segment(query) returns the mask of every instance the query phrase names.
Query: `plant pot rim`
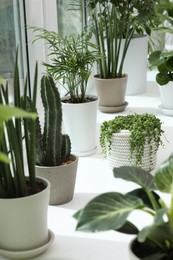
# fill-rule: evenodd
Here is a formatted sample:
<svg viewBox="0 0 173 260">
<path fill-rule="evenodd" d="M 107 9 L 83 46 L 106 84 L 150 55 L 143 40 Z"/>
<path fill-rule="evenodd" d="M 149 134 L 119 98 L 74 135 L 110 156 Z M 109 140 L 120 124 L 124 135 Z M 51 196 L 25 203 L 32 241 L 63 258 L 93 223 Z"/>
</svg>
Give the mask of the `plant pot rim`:
<svg viewBox="0 0 173 260">
<path fill-rule="evenodd" d="M 100 74 L 96 74 L 92 77 L 96 80 L 100 80 L 101 81 L 106 80 L 104 81 L 111 80 L 120 80 L 124 79 L 128 77 L 128 74 L 125 73 L 124 72 L 122 77 L 110 78 L 100 78 Z"/>
<path fill-rule="evenodd" d="M 35 167 L 42 168 L 42 169 L 45 168 L 56 168 L 69 167 L 67 166 L 72 165 L 76 163 L 76 161 L 77 163 L 79 159 L 77 155 L 71 154 L 70 157 L 70 159 L 73 161 L 68 164 L 63 164 L 56 166 L 45 166 L 35 165 Z"/>
<path fill-rule="evenodd" d="M 25 200 L 35 196 L 35 197 L 39 195 L 38 194 L 46 192 L 47 189 L 50 189 L 51 185 L 49 181 L 46 179 L 42 177 L 37 177 L 36 175 L 36 180 L 40 180 L 44 182 L 43 183 L 47 186 L 42 190 L 33 194 L 28 195 L 28 196 L 13 198 L 0 198 L 0 201 L 8 201 L 10 203 L 13 201 L 21 200 Z"/>
<path fill-rule="evenodd" d="M 61 97 L 61 103 L 64 105 L 74 105 L 72 106 L 77 105 L 75 106 L 83 105 L 87 105 L 94 102 L 98 100 L 98 96 L 94 95 L 90 94 L 92 95 L 85 95 L 85 97 L 92 98 L 93 98 L 93 100 L 89 102 L 77 103 L 63 102 L 64 101 L 69 99 L 71 97 L 69 96 L 65 96 Z"/>
</svg>

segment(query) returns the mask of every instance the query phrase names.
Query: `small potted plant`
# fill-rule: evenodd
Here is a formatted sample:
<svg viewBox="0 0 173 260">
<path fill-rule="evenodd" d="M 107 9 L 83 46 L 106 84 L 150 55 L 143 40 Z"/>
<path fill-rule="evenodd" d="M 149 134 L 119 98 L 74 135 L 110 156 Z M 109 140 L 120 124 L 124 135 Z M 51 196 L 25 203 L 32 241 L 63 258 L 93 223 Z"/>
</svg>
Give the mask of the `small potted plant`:
<svg viewBox="0 0 173 260">
<path fill-rule="evenodd" d="M 160 51 L 156 51 L 152 52 L 149 58 L 150 66 L 151 69 L 157 68 L 158 72 L 156 75 L 156 82 L 158 83 L 160 92 L 161 99 L 161 103 L 160 107 L 165 114 L 169 115 L 173 115 L 173 103 L 171 98 L 173 94 L 173 51 L 162 52 Z"/>
<path fill-rule="evenodd" d="M 48 229 L 47 222 L 47 214 L 50 191 L 50 184 L 47 180 L 35 177 L 35 121 L 38 114 L 28 112 L 22 109 L 26 106 L 27 84 L 25 84 L 25 91 L 24 96 L 21 100 L 21 92 L 19 78 L 18 67 L 16 61 L 14 83 L 14 94 L 13 107 L 9 101 L 8 92 L 8 84 L 1 84 L 0 87 L 0 206 L 1 210 L 0 219 L 0 228 L 1 232 L 0 241 L 1 254 L 6 257 L 10 258 L 16 258 L 28 259 L 29 256 L 35 256 L 41 253 L 52 243 L 54 236 L 52 232 Z"/>
<path fill-rule="evenodd" d="M 87 94 L 87 86 L 94 62 L 101 58 L 96 46 L 88 40 L 88 35 L 85 33 L 67 36 L 63 36 L 55 32 L 46 30 L 41 28 L 34 28 L 34 33 L 40 33 L 35 36 L 36 39 L 43 39 L 48 43 L 51 61 L 50 63 L 43 63 L 45 66 L 49 75 L 50 75 L 64 88 L 66 92 L 62 98 L 63 117 L 65 132 L 70 135 L 72 146 L 72 151 L 78 155 L 88 155 L 96 152 L 96 136 L 96 120 L 98 99 L 96 96 Z M 83 120 L 85 117 L 85 123 Z"/>
<path fill-rule="evenodd" d="M 152 23 L 155 13 L 155 7 L 158 1 L 150 0 L 145 1 L 145 5 L 142 1 L 113 1 L 109 0 L 101 1 L 87 0 L 86 3 L 89 10 L 90 17 L 89 24 L 92 33 L 94 34 L 96 42 L 99 47 L 100 53 L 103 58 L 98 61 L 99 72 L 94 78 L 97 94 L 99 97 L 99 107 L 102 112 L 116 112 L 123 111 L 127 105 L 125 98 L 127 79 L 126 71 L 124 71 L 124 64 L 126 59 L 129 46 L 136 33 L 141 35 L 145 32 L 150 33 Z M 132 59 L 130 62 L 130 66 L 132 66 Z M 147 52 L 146 54 L 146 64 L 147 62 Z M 136 69 L 134 75 L 136 78 Z"/>
<path fill-rule="evenodd" d="M 44 109 L 44 126 L 42 131 L 40 123 L 39 118 L 37 118 L 36 123 L 36 142 L 35 140 L 36 148 L 36 175 L 45 178 L 49 180 L 51 184 L 50 199 L 49 204 L 53 205 L 62 204 L 69 202 L 73 197 L 76 177 L 78 162 L 78 157 L 72 154 L 71 153 L 71 144 L 69 136 L 66 134 L 62 134 L 62 114 L 61 101 L 59 93 L 51 76 L 44 75 L 41 80 L 41 97 Z M 31 102 L 31 109 L 33 109 Z"/>
<path fill-rule="evenodd" d="M 156 153 L 159 147 L 162 142 L 161 138 L 163 131 L 161 128 L 161 121 L 155 115 L 151 114 L 132 114 L 124 116 L 117 116 L 112 120 L 106 121 L 102 123 L 100 131 L 100 142 L 103 154 L 107 156 L 111 167 L 115 167 L 127 165 L 130 166 L 136 166 L 141 167 L 147 170 L 151 170 L 155 167 L 156 159 Z"/>
<path fill-rule="evenodd" d="M 118 168 L 114 168 L 114 177 L 135 183 L 140 187 L 125 194 L 114 192 L 110 192 L 99 195 L 93 199 L 82 209 L 77 212 L 74 216 L 77 220 L 77 225 L 76 229 L 80 231 L 94 232 L 112 230 L 128 234 L 133 234 L 135 238 L 130 245 L 130 253 L 133 254 L 132 259 L 151 259 L 164 260 L 172 259 L 173 255 L 173 250 L 172 246 L 173 242 L 173 203 L 172 205 L 173 195 L 172 187 L 173 179 L 173 155 L 171 155 L 165 162 L 160 165 L 154 176 L 148 172 L 140 168 L 125 166 Z M 148 213 L 153 219 L 149 225 L 139 229 L 137 225 L 129 220 L 129 214 L 137 210 L 143 212 Z M 162 197 L 162 193 L 166 193 L 170 195 L 170 204 L 167 204 Z M 155 193 L 157 189 L 159 192 Z M 116 257 L 116 251 L 115 253 L 115 259 Z"/>
</svg>

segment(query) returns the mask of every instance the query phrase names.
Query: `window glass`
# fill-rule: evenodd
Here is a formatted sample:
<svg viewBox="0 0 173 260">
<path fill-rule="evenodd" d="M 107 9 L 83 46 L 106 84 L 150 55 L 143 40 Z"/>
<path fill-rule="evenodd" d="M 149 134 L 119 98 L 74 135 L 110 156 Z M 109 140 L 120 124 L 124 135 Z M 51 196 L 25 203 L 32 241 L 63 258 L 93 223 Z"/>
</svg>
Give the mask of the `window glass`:
<svg viewBox="0 0 173 260">
<path fill-rule="evenodd" d="M 14 65 L 16 53 L 16 49 L 18 48 L 19 52 L 19 58 L 18 56 L 20 71 L 23 76 L 23 56 L 24 58 L 23 52 L 25 49 L 25 43 L 23 46 L 22 31 L 21 33 L 22 28 L 24 31 L 23 21 L 21 21 L 21 16 L 22 18 L 20 11 L 22 5 L 22 1 L 16 0 L 0 0 L 0 74 L 4 79 L 8 79 L 9 80 L 14 77 L 13 76 L 14 70 Z M 23 51 L 22 49 L 22 45 L 24 49 Z"/>
<path fill-rule="evenodd" d="M 57 8 L 58 26 L 58 32 L 63 35 L 68 35 L 74 33 L 81 33 L 82 23 L 83 18 L 80 7 L 80 4 L 81 6 L 83 1 L 79 0 L 77 1 L 65 0 L 67 1 L 61 0 L 57 0 Z M 73 1 L 73 5 L 72 3 Z"/>
</svg>

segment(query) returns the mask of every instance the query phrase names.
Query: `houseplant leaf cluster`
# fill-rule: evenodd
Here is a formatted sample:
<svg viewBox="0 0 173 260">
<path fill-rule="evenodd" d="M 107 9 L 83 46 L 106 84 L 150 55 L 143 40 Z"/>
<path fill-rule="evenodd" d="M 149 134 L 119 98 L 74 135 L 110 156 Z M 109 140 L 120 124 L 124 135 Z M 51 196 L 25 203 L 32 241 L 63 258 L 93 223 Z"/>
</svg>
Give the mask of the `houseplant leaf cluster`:
<svg viewBox="0 0 173 260">
<path fill-rule="evenodd" d="M 22 94 L 21 93 L 17 60 L 16 58 L 15 72 L 14 83 L 14 99 L 13 103 L 15 107 L 11 106 L 10 107 L 10 103 L 8 93 L 8 84 L 5 85 L 1 84 L 0 89 L 0 149 L 1 153 L 0 158 L 1 158 L 0 167 L 0 197 L 9 198 L 26 196 L 32 193 L 36 192 L 35 165 L 35 121 L 37 114 L 24 111 L 25 110 L 27 91 L 27 82 L 25 86 L 23 101 L 21 98 Z M 26 167 L 29 175 L 30 188 L 29 189 L 26 179 Z M 24 161 L 26 156 L 27 163 Z M 25 151 L 24 144 L 26 147 L 26 153 Z M 36 74 L 35 77 L 36 80 Z"/>
<path fill-rule="evenodd" d="M 171 81 L 173 81 L 173 51 L 162 52 L 160 51 L 155 51 L 150 55 L 149 59 L 150 65 L 150 69 L 157 68 L 158 72 L 156 76 L 156 82 L 160 85 L 162 86 L 165 85 Z"/>
<path fill-rule="evenodd" d="M 111 148 L 111 138 L 113 133 L 118 133 L 122 130 L 130 130 L 130 141 L 129 139 L 130 147 L 130 157 L 131 159 L 134 153 L 136 157 L 136 166 L 141 166 L 142 158 L 144 150 L 144 146 L 146 142 L 150 145 L 150 152 L 152 155 L 152 146 L 151 144 L 153 140 L 156 146 L 156 150 L 158 150 L 159 146 L 162 142 L 161 138 L 163 131 L 161 128 L 162 123 L 154 114 L 132 114 L 124 116 L 116 116 L 113 120 L 105 121 L 102 123 L 100 131 L 100 142 L 103 154 L 109 153 Z"/>
<path fill-rule="evenodd" d="M 154 176 L 140 168 L 125 166 L 118 168 L 114 168 L 113 172 L 115 178 L 118 178 L 135 183 L 139 188 L 133 190 L 125 194 L 114 192 L 110 192 L 99 195 L 93 199 L 82 209 L 77 212 L 74 216 L 77 220 L 77 225 L 76 229 L 80 231 L 89 231 L 91 232 L 111 230 L 135 235 L 135 239 L 132 244 L 131 248 L 135 255 L 141 259 L 150 259 L 165 260 L 172 259 L 173 255 L 173 251 L 172 247 L 173 243 L 173 166 L 173 154 L 166 161 L 161 164 Z M 147 213 L 153 218 L 151 224 L 139 230 L 135 223 L 130 222 L 128 218 L 132 212 L 136 210 Z M 162 193 L 167 193 L 170 197 L 168 206 L 161 196 Z"/>
<path fill-rule="evenodd" d="M 66 94 L 70 96 L 69 102 L 74 103 L 82 103 L 86 102 L 86 93 L 88 80 L 91 74 L 91 72 L 94 62 L 100 59 L 100 55 L 96 45 L 89 41 L 87 33 L 75 34 L 68 36 L 63 36 L 55 32 L 40 28 L 33 28 L 34 32 L 40 33 L 36 36 L 36 40 L 40 39 L 44 39 L 48 44 L 50 52 L 49 56 L 51 57 L 51 64 L 47 63 L 43 63 L 46 67 L 48 73 L 56 80 L 60 82 L 67 92 Z"/>
<path fill-rule="evenodd" d="M 155 17 L 155 8 L 158 2 L 153 0 L 141 1 L 136 0 L 134 1 L 123 1 L 119 0 L 117 1 L 113 0 L 99 1 L 87 0 L 86 3 L 89 9 L 90 17 L 90 28 L 95 37 L 95 39 L 102 57 L 106 56 L 106 58 L 99 60 L 99 70 L 100 78 L 110 78 L 123 77 L 123 68 L 124 62 L 126 55 L 130 42 L 134 35 L 136 33 L 140 34 L 144 32 L 150 33 L 154 17 Z"/>
</svg>

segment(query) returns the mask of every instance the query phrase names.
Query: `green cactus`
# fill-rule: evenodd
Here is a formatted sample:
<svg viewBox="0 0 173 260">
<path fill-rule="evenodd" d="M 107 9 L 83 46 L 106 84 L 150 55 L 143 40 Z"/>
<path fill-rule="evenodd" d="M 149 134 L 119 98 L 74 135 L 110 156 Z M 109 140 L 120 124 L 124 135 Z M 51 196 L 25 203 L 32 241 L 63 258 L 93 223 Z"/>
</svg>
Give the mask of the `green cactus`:
<svg viewBox="0 0 173 260">
<path fill-rule="evenodd" d="M 65 134 L 62 134 L 62 114 L 61 101 L 59 93 L 51 76 L 44 75 L 41 80 L 41 95 L 42 101 L 44 108 L 44 128 L 42 134 L 39 118 L 36 123 L 36 164 L 43 166 L 56 166 L 60 165 L 68 160 L 69 160 L 71 151 L 71 144 L 69 136 Z"/>
</svg>

